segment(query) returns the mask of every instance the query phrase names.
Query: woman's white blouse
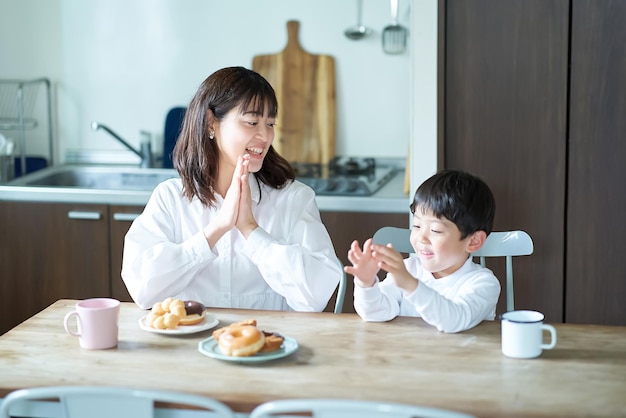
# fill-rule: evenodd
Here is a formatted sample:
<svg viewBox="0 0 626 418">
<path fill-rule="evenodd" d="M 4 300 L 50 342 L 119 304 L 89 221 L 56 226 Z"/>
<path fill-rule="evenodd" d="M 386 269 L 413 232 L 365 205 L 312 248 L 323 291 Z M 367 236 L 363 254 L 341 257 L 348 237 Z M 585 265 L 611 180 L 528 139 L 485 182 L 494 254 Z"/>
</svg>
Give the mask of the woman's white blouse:
<svg viewBox="0 0 626 418">
<path fill-rule="evenodd" d="M 313 190 L 296 180 L 281 189 L 274 189 L 261 183 L 260 190 L 252 173 L 250 180 L 253 213 L 259 227 L 246 239 L 235 227 L 219 239 L 214 248 L 210 248 L 202 229 L 216 218 L 223 203 L 222 197 L 217 195 L 216 208 L 205 207 L 196 197 L 191 201 L 182 195 L 182 180 L 170 179 L 157 186 L 143 212 L 132 224 L 125 238 L 122 271 L 122 277 L 134 301 L 142 308 L 149 308 L 156 302 L 169 297 L 199 301 L 207 306 L 277 310 L 323 311 L 342 276 L 342 266 L 336 255 L 329 235 L 321 221 Z"/>
</svg>

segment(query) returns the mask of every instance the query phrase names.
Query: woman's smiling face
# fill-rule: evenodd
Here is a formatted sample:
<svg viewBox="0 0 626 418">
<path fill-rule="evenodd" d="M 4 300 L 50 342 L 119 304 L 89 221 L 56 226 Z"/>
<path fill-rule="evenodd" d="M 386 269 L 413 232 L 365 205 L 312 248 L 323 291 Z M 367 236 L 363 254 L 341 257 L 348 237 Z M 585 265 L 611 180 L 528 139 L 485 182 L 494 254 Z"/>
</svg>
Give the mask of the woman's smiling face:
<svg viewBox="0 0 626 418">
<path fill-rule="evenodd" d="M 215 138 L 220 152 L 220 170 L 227 169 L 232 172 L 235 168 L 238 157 L 246 154 L 250 154 L 249 171 L 256 173 L 261 169 L 265 157 L 275 137 L 275 117 L 269 117 L 268 106 L 264 106 L 263 114 L 257 111 L 253 101 L 248 109 L 242 109 L 240 105 L 229 111 L 221 120 L 214 123 Z"/>
</svg>

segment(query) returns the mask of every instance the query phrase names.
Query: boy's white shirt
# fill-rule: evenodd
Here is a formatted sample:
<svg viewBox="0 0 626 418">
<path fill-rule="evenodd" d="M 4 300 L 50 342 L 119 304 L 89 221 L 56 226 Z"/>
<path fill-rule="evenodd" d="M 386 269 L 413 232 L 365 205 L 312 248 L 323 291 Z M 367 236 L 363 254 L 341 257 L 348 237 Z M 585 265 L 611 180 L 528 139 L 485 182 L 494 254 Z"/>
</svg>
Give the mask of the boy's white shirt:
<svg viewBox="0 0 626 418">
<path fill-rule="evenodd" d="M 388 321 L 398 316 L 412 316 L 421 317 L 428 323 L 441 331 L 449 333 L 458 332 L 472 328 L 484 320 L 494 320 L 497 303 L 501 289 L 500 283 L 491 270 L 474 263 L 470 257 L 459 270 L 443 278 L 435 279 L 431 273 L 423 270 L 419 258 L 414 254 L 403 261 L 409 273 L 420 280 L 416 290 L 409 294 L 395 285 L 389 273 L 383 281 L 377 281 L 373 287 L 365 288 L 359 286 L 355 280 L 354 293 L 354 302 L 355 310 L 364 320 L 374 322 Z"/>
</svg>

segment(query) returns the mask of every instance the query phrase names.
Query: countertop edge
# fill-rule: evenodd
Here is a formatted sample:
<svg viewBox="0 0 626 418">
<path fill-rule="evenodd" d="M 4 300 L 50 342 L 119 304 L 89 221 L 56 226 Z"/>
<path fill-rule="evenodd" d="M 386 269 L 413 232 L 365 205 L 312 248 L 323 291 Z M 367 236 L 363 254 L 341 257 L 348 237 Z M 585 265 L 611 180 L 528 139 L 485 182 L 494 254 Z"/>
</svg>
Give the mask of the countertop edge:
<svg viewBox="0 0 626 418">
<path fill-rule="evenodd" d="M 11 201 L 53 203 L 98 204 L 140 206 L 145 206 L 153 192 L 151 191 L 60 188 L 0 184 L 0 201 Z M 404 180 L 404 170 L 398 170 L 393 178 L 378 191 L 371 196 L 331 196 L 319 195 L 315 197 L 320 212 L 333 212 L 400 213 L 409 213 L 410 198 L 403 192 Z"/>
<path fill-rule="evenodd" d="M 0 186 L 0 201 L 14 201 L 48 203 L 104 204 L 115 205 L 144 206 L 151 196 L 151 192 L 123 191 L 91 190 L 87 192 L 68 189 L 60 189 L 36 188 L 30 187 Z M 375 197 L 316 196 L 316 201 L 321 212 L 328 212 L 332 211 L 345 212 L 404 213 L 408 213 L 410 203 L 407 197 L 395 198 Z"/>
</svg>

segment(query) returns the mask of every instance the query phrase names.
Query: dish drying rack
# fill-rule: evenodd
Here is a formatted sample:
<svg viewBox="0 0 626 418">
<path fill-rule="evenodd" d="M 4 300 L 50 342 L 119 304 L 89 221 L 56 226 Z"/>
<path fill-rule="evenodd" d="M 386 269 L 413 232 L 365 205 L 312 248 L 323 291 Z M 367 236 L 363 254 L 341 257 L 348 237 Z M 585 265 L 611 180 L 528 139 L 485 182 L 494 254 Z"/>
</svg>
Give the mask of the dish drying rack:
<svg viewBox="0 0 626 418">
<path fill-rule="evenodd" d="M 0 131 L 16 131 L 16 153 L 20 161 L 20 175 L 28 173 L 27 159 L 27 152 L 26 131 L 35 129 L 38 125 L 38 121 L 35 117 L 35 113 L 37 101 L 43 88 L 45 92 L 45 111 L 47 119 L 48 153 L 48 163 L 52 165 L 54 156 L 51 99 L 51 84 L 49 78 L 41 78 L 29 80 L 14 80 L 0 79 Z"/>
</svg>

